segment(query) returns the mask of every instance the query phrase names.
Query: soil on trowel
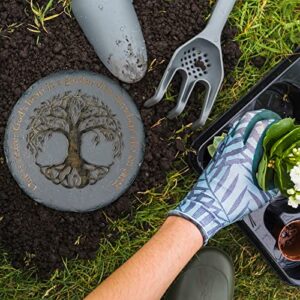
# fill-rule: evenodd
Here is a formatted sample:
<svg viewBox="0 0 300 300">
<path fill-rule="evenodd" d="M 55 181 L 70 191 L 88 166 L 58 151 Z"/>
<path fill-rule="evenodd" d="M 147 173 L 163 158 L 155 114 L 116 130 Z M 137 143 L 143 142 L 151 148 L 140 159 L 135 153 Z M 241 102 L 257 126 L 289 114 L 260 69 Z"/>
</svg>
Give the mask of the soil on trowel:
<svg viewBox="0 0 300 300">
<path fill-rule="evenodd" d="M 200 59 L 199 59 L 195 62 L 194 66 L 198 68 L 201 68 L 202 71 L 205 71 L 206 69 L 205 63 Z"/>
<path fill-rule="evenodd" d="M 135 101 L 140 109 L 146 132 L 147 142 L 144 162 L 137 178 L 130 189 L 116 202 L 103 210 L 82 214 L 59 212 L 38 204 L 25 195 L 12 178 L 4 159 L 3 142 L 6 123 L 13 107 L 22 94 L 36 81 L 45 76 L 57 71 L 73 69 L 94 71 L 111 77 L 110 73 L 106 70 L 85 38 L 75 19 L 64 14 L 46 23 L 48 33 L 43 32 L 37 44 L 37 34 L 28 31 L 28 25 L 34 23 L 29 3 L 22 0 L 1 0 L 0 5 L 0 78 L 0 141 L 1 145 L 0 156 L 0 237 L 1 245 L 8 253 L 14 267 L 25 269 L 35 269 L 40 278 L 47 278 L 55 269 L 63 266 L 62 259 L 70 259 L 74 258 L 89 259 L 93 258 L 98 248 L 101 237 L 105 237 L 113 241 L 119 234 L 108 229 L 105 213 L 111 220 L 127 215 L 131 216 L 134 212 L 137 193 L 165 184 L 165 175 L 171 169 L 177 153 L 184 150 L 184 144 L 170 140 L 171 135 L 183 125 L 196 120 L 199 116 L 200 106 L 192 113 L 175 121 L 165 121 L 159 122 L 174 105 L 168 101 L 153 108 L 145 110 L 142 106 L 146 99 L 152 96 L 160 80 L 170 58 L 176 48 L 199 32 L 204 28 L 211 9 L 208 0 L 176 0 L 172 1 L 158 0 L 135 0 L 134 4 L 141 22 L 149 54 L 149 70 L 145 78 L 140 82 L 131 86 L 123 84 Z M 235 28 L 226 27 L 223 34 L 223 48 L 225 69 L 227 73 L 235 67 L 241 54 L 238 45 L 232 40 L 237 32 Z M 175 80 L 173 85 L 175 90 L 179 88 L 179 81 Z M 59 7 L 52 14 L 61 12 L 63 8 Z M 41 6 L 46 1 L 38 1 Z"/>
</svg>

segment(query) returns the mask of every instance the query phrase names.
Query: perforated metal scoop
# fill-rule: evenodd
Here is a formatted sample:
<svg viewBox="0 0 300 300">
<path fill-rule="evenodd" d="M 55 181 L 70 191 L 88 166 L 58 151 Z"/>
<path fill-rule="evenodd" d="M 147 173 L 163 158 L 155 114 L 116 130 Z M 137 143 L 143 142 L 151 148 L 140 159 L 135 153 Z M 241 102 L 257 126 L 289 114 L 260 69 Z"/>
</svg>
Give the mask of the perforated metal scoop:
<svg viewBox="0 0 300 300">
<path fill-rule="evenodd" d="M 221 34 L 228 18 L 232 10 L 236 0 L 219 0 L 216 5 L 207 27 L 198 35 L 176 50 L 166 70 L 158 88 L 154 96 L 145 103 L 145 107 L 150 107 L 158 103 L 162 100 L 165 93 L 169 85 L 175 74 L 179 71 L 183 78 L 183 80 L 178 98 L 176 107 L 168 113 L 168 118 L 172 119 L 180 115 L 185 108 L 192 91 L 197 82 L 201 82 L 206 88 L 206 95 L 203 104 L 202 111 L 200 117 L 193 125 L 193 128 L 203 126 L 206 122 L 214 104 L 224 78 L 224 71 L 221 46 Z"/>
</svg>

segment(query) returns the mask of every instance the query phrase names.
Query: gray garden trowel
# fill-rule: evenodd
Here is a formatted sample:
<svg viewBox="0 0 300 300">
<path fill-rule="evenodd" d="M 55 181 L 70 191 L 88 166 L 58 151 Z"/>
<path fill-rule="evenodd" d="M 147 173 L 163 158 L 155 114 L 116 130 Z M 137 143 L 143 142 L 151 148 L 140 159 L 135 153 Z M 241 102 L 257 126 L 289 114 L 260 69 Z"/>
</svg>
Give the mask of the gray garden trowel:
<svg viewBox="0 0 300 300">
<path fill-rule="evenodd" d="M 72 0 L 72 9 L 75 16 L 86 36 L 94 48 L 98 56 L 111 73 L 122 81 L 129 83 L 133 83 L 142 79 L 146 72 L 147 68 L 147 54 L 145 42 L 137 16 L 131 0 Z"/>
<path fill-rule="evenodd" d="M 218 0 L 215 7 L 209 22 L 203 31 L 192 39 L 176 50 L 166 70 L 155 95 L 145 103 L 145 107 L 150 107 L 158 103 L 162 100 L 167 89 L 176 72 L 179 71 L 183 78 L 181 89 L 178 98 L 176 107 L 168 113 L 168 118 L 172 119 L 180 115 L 184 110 L 195 84 L 198 82 L 202 83 L 206 88 L 206 95 L 204 100 L 201 114 L 199 119 L 193 125 L 194 128 L 203 126 L 206 122 L 214 104 L 224 78 L 224 71 L 221 46 L 221 34 L 228 18 L 234 6 L 236 0 Z"/>
</svg>

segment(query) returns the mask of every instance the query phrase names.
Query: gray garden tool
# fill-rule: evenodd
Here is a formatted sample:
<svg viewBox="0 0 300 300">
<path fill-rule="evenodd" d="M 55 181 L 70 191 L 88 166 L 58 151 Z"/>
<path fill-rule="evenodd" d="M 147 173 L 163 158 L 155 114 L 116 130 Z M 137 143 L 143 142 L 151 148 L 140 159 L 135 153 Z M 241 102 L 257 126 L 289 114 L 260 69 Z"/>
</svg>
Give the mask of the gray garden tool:
<svg viewBox="0 0 300 300">
<path fill-rule="evenodd" d="M 129 83 L 133 83 L 142 79 L 146 72 L 147 68 L 147 56 L 146 47 L 141 28 L 134 8 L 131 0 L 72 0 L 72 9 L 75 16 L 86 36 L 94 48 L 98 56 L 111 73 L 122 81 Z"/>
<path fill-rule="evenodd" d="M 203 84 L 206 88 L 206 95 L 203 104 L 202 111 L 200 117 L 194 124 L 194 128 L 203 126 L 206 122 L 214 104 L 224 78 L 224 71 L 221 46 L 221 34 L 228 18 L 234 6 L 236 0 L 219 0 L 216 4 L 212 15 L 209 22 L 203 31 L 192 39 L 176 50 L 166 70 L 159 86 L 154 96 L 145 103 L 145 107 L 150 107 L 158 103 L 162 100 L 167 89 L 176 72 L 179 71 L 183 78 L 181 89 L 178 98 L 176 107 L 168 113 L 168 118 L 172 119 L 180 115 L 184 110 L 195 84 L 199 82 Z"/>
</svg>

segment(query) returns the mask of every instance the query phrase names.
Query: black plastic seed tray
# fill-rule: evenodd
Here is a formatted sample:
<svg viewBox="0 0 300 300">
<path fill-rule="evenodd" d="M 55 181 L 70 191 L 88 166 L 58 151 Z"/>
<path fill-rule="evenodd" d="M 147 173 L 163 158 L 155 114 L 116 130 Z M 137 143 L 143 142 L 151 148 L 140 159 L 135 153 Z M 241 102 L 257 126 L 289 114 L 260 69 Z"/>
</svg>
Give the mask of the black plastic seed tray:
<svg viewBox="0 0 300 300">
<path fill-rule="evenodd" d="M 217 121 L 194 141 L 193 146 L 196 154 L 190 154 L 190 165 L 200 174 L 211 160 L 206 147 L 213 142 L 214 137 L 227 131 L 235 121 L 248 111 L 264 108 L 269 109 L 278 113 L 283 117 L 293 117 L 300 123 L 300 48 L 295 53 L 295 54 L 281 63 L 273 70 L 261 81 L 244 97 Z M 278 236 L 283 226 L 292 221 L 300 218 L 300 209 L 293 209 L 287 205 L 287 199 L 277 199 L 276 201 L 249 215 L 240 224 L 241 227 L 253 243 L 262 253 L 266 259 L 283 280 L 292 285 L 300 286 L 300 262 L 294 262 L 286 260 L 281 254 L 278 248 L 277 241 Z"/>
</svg>

